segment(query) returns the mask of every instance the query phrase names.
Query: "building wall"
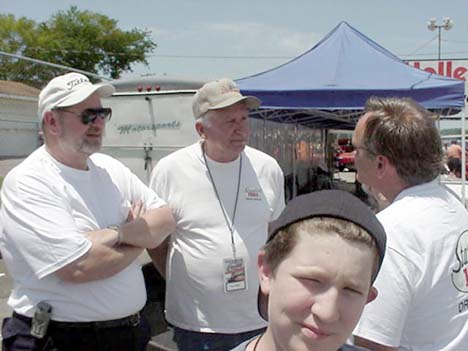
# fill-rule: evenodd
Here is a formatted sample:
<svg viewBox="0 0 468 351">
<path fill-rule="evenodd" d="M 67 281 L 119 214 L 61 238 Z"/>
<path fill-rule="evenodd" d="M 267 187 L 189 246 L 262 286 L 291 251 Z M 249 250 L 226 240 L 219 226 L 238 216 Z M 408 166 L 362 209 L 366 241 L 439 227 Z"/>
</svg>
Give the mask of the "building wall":
<svg viewBox="0 0 468 351">
<path fill-rule="evenodd" d="M 24 97 L 0 94 L 0 158 L 15 158 L 24 157 L 28 155 L 39 146 L 37 110 L 37 98 L 29 97 Z"/>
</svg>

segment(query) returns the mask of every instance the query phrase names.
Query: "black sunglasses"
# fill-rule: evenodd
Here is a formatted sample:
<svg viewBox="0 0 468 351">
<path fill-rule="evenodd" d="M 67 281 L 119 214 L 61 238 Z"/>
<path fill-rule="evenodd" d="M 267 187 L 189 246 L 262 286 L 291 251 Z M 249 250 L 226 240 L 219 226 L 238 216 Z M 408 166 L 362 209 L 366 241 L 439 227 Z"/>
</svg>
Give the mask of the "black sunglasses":
<svg viewBox="0 0 468 351">
<path fill-rule="evenodd" d="M 62 111 L 73 114 L 81 118 L 82 123 L 86 125 L 90 123 L 94 123 L 98 117 L 101 118 L 106 122 L 107 122 L 111 119 L 112 113 L 112 109 L 110 108 L 89 108 L 80 113 L 68 110 L 61 108 L 59 108 L 55 110 Z"/>
</svg>

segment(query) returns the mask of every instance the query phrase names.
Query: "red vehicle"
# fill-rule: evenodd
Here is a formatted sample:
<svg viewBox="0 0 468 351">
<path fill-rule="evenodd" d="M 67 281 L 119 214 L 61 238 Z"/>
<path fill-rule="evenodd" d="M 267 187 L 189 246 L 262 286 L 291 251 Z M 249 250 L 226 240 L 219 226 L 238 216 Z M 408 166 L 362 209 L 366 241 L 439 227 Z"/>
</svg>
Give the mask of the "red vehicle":
<svg viewBox="0 0 468 351">
<path fill-rule="evenodd" d="M 338 141 L 338 148 L 334 154 L 336 168 L 340 171 L 344 171 L 345 169 L 350 170 L 355 170 L 354 163 L 354 149 L 349 138 L 339 138 Z"/>
</svg>

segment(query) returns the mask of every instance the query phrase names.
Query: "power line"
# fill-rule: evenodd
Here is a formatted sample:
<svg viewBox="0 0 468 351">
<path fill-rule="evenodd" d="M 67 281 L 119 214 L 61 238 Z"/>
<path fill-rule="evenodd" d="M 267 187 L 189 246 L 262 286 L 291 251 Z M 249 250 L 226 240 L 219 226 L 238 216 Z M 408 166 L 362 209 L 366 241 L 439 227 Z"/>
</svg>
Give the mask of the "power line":
<svg viewBox="0 0 468 351">
<path fill-rule="evenodd" d="M 238 59 L 289 59 L 293 57 L 289 56 L 256 56 L 234 55 L 191 55 L 169 54 L 148 54 L 147 57 L 157 57 L 180 58 L 201 58 Z M 95 54 L 88 51 L 77 50 L 61 49 L 54 49 L 32 48 L 33 51 L 38 51 L 50 53 L 59 53 L 66 54 L 70 53 L 75 54 Z M 101 51 L 101 53 L 111 56 L 139 56 L 138 54 L 130 53 L 123 53 L 115 52 Z"/>
<path fill-rule="evenodd" d="M 213 59 L 217 60 L 221 59 L 240 60 L 289 60 L 294 58 L 297 56 L 268 56 L 258 55 L 260 56 L 246 55 L 192 55 L 170 54 L 151 54 L 146 57 L 159 58 L 186 59 Z M 100 79 L 107 80 L 112 80 L 109 78 L 105 77 L 89 72 L 62 65 L 52 63 L 19 55 L 7 53 L 0 51 L 0 55 L 9 56 L 51 66 L 53 67 L 65 69 L 81 73 Z M 435 40 L 435 36 L 427 42 L 408 54 L 395 54 L 400 57 L 406 58 L 415 54 Z M 447 51 L 443 53 L 445 56 L 453 54 L 468 54 L 468 51 Z M 70 52 L 71 53 L 87 53 L 86 51 L 72 50 L 52 50 L 55 51 L 60 51 L 64 53 Z M 131 54 L 106 52 L 106 54 L 115 55 L 131 55 Z M 419 55 L 434 55 L 434 53 L 419 53 Z"/>
<path fill-rule="evenodd" d="M 442 41 L 449 43 L 465 44 L 468 44 L 468 41 L 464 41 L 452 40 L 442 39 Z"/>
<path fill-rule="evenodd" d="M 295 58 L 296 56 L 256 55 L 197 55 L 181 54 L 159 53 L 145 55 L 148 58 L 164 58 L 187 59 L 220 59 L 243 60 L 287 60 Z M 70 53 L 75 54 L 93 54 L 88 51 L 63 49 L 54 49 L 32 48 L 32 50 L 44 52 L 58 52 L 64 54 Z M 397 54 L 397 56 L 403 57 L 407 57 L 415 54 L 433 42 L 437 37 L 437 35 L 426 42 L 408 54 Z M 111 52 L 101 51 L 103 54 L 113 56 L 138 56 L 137 54 L 120 52 Z M 441 39 L 445 42 L 449 43 L 468 44 L 468 41 L 458 41 Z M 468 51 L 453 51 L 451 52 L 445 51 L 444 54 L 466 54 Z M 424 55 L 432 55 L 432 53 L 421 53 Z M 61 68 L 73 69 L 69 67 L 62 66 Z M 97 78 L 104 79 L 109 79 L 103 77 L 97 76 Z M 87 71 L 88 76 L 92 74 Z"/>
<path fill-rule="evenodd" d="M 407 56 L 410 56 L 414 54 L 425 47 L 429 44 L 436 39 L 437 39 L 438 36 L 436 35 L 427 42 L 419 47 L 415 50 L 409 54 L 405 55 L 399 55 L 403 57 Z"/>
<path fill-rule="evenodd" d="M 46 49 L 38 47 L 34 48 L 30 48 L 31 51 L 33 51 L 51 53 L 59 53 L 66 54 L 70 53 L 75 54 L 82 54 L 93 55 L 96 53 L 94 52 L 87 51 L 81 50 L 59 49 Z M 111 56 L 136 56 L 136 57 L 140 56 L 139 54 L 135 53 L 114 52 L 99 50 L 99 54 L 100 53 Z"/>
<path fill-rule="evenodd" d="M 97 78 L 103 80 L 111 80 L 110 78 L 104 77 L 101 76 L 94 73 L 74 68 L 63 65 L 51 63 L 49 62 L 36 59 L 20 55 L 8 53 L 1 51 L 0 50 L 0 55 L 9 56 L 7 57 L 12 57 L 41 64 L 57 68 L 64 69 L 80 73 Z"/>
<path fill-rule="evenodd" d="M 184 59 L 230 59 L 235 60 L 239 59 L 241 60 L 245 59 L 254 60 L 261 60 L 265 59 L 272 60 L 277 59 L 279 60 L 292 59 L 298 56 L 287 56 L 289 57 L 283 56 L 229 56 L 207 55 L 202 56 L 192 55 L 152 55 L 150 56 L 156 59 L 160 58 L 163 59 L 167 58 Z M 457 54 L 468 54 L 468 50 L 466 51 L 448 51 L 444 52 L 444 55 Z M 419 48 L 419 49 L 408 54 L 395 54 L 396 56 L 401 57 L 407 57 L 414 54 L 423 47 Z M 436 55 L 431 52 L 426 52 L 424 53 L 419 53 L 419 55 Z"/>
<path fill-rule="evenodd" d="M 440 60 L 455 59 L 453 58 L 447 58 L 447 56 L 450 55 L 468 54 L 468 51 L 444 51 L 444 55 L 446 58 L 440 58 L 442 59 Z M 422 53 L 417 54 L 420 55 L 429 55 L 434 56 L 438 54 L 431 52 L 424 52 Z M 400 54 L 396 56 L 403 57 L 407 57 L 411 55 L 412 54 Z"/>
<path fill-rule="evenodd" d="M 295 57 L 296 56 L 246 56 L 238 55 L 240 56 L 226 55 L 227 56 L 221 55 L 183 55 L 163 54 L 153 54 L 155 55 L 150 55 L 148 56 L 155 57 L 180 58 L 194 58 L 227 59 L 291 59 Z"/>
<path fill-rule="evenodd" d="M 147 57 L 156 57 L 179 58 L 205 58 L 228 59 L 290 59 L 294 57 L 288 56 L 256 56 L 234 55 L 192 55 L 170 54 L 148 54 Z M 69 53 L 78 54 L 93 54 L 88 51 L 77 50 L 61 49 L 51 49 L 35 48 L 31 49 L 35 51 L 50 52 L 57 52 L 65 54 Z M 102 51 L 102 53 L 106 55 L 117 56 L 138 56 L 138 54 L 126 53 L 112 52 Z"/>
</svg>

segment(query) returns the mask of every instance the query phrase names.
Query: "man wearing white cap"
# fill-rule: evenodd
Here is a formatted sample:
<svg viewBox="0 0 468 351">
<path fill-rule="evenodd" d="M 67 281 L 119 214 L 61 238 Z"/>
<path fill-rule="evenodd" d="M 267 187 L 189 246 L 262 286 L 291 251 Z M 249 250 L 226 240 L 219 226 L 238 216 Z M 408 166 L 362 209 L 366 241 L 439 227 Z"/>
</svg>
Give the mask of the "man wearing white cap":
<svg viewBox="0 0 468 351">
<path fill-rule="evenodd" d="M 175 328 L 174 338 L 180 351 L 193 350 L 229 350 L 241 342 L 259 333 L 266 325 L 257 312 L 256 306 L 258 279 L 255 271 L 257 254 L 266 239 L 269 222 L 277 218 L 284 207 L 283 174 L 277 162 L 269 156 L 246 145 L 249 137 L 249 109 L 257 108 L 261 103 L 257 98 L 241 95 L 233 80 L 221 79 L 206 84 L 194 95 L 193 112 L 196 119 L 195 127 L 202 140 L 162 159 L 153 170 L 150 185 L 169 205 L 176 219 L 176 229 L 166 244 L 149 251 L 156 266 L 167 279 L 166 304 L 166 318 Z"/>
<path fill-rule="evenodd" d="M 93 84 L 82 74 L 70 73 L 52 79 L 39 95 L 39 120 L 43 133 L 45 144 L 34 152 L 6 176 L 1 192 L 2 206 L 0 212 L 0 246 L 6 266 L 13 279 L 13 289 L 8 301 L 14 311 L 12 317 L 5 319 L 2 330 L 3 350 L 75 350 L 144 351 L 150 336 L 148 325 L 139 313 L 146 300 L 146 292 L 141 269 L 136 259 L 145 248 L 155 248 L 174 230 L 174 220 L 169 209 L 163 201 L 117 160 L 96 152 L 100 149 L 106 121 L 111 117 L 111 109 L 102 107 L 100 98 L 113 94 L 114 88 L 108 84 Z"/>
</svg>

